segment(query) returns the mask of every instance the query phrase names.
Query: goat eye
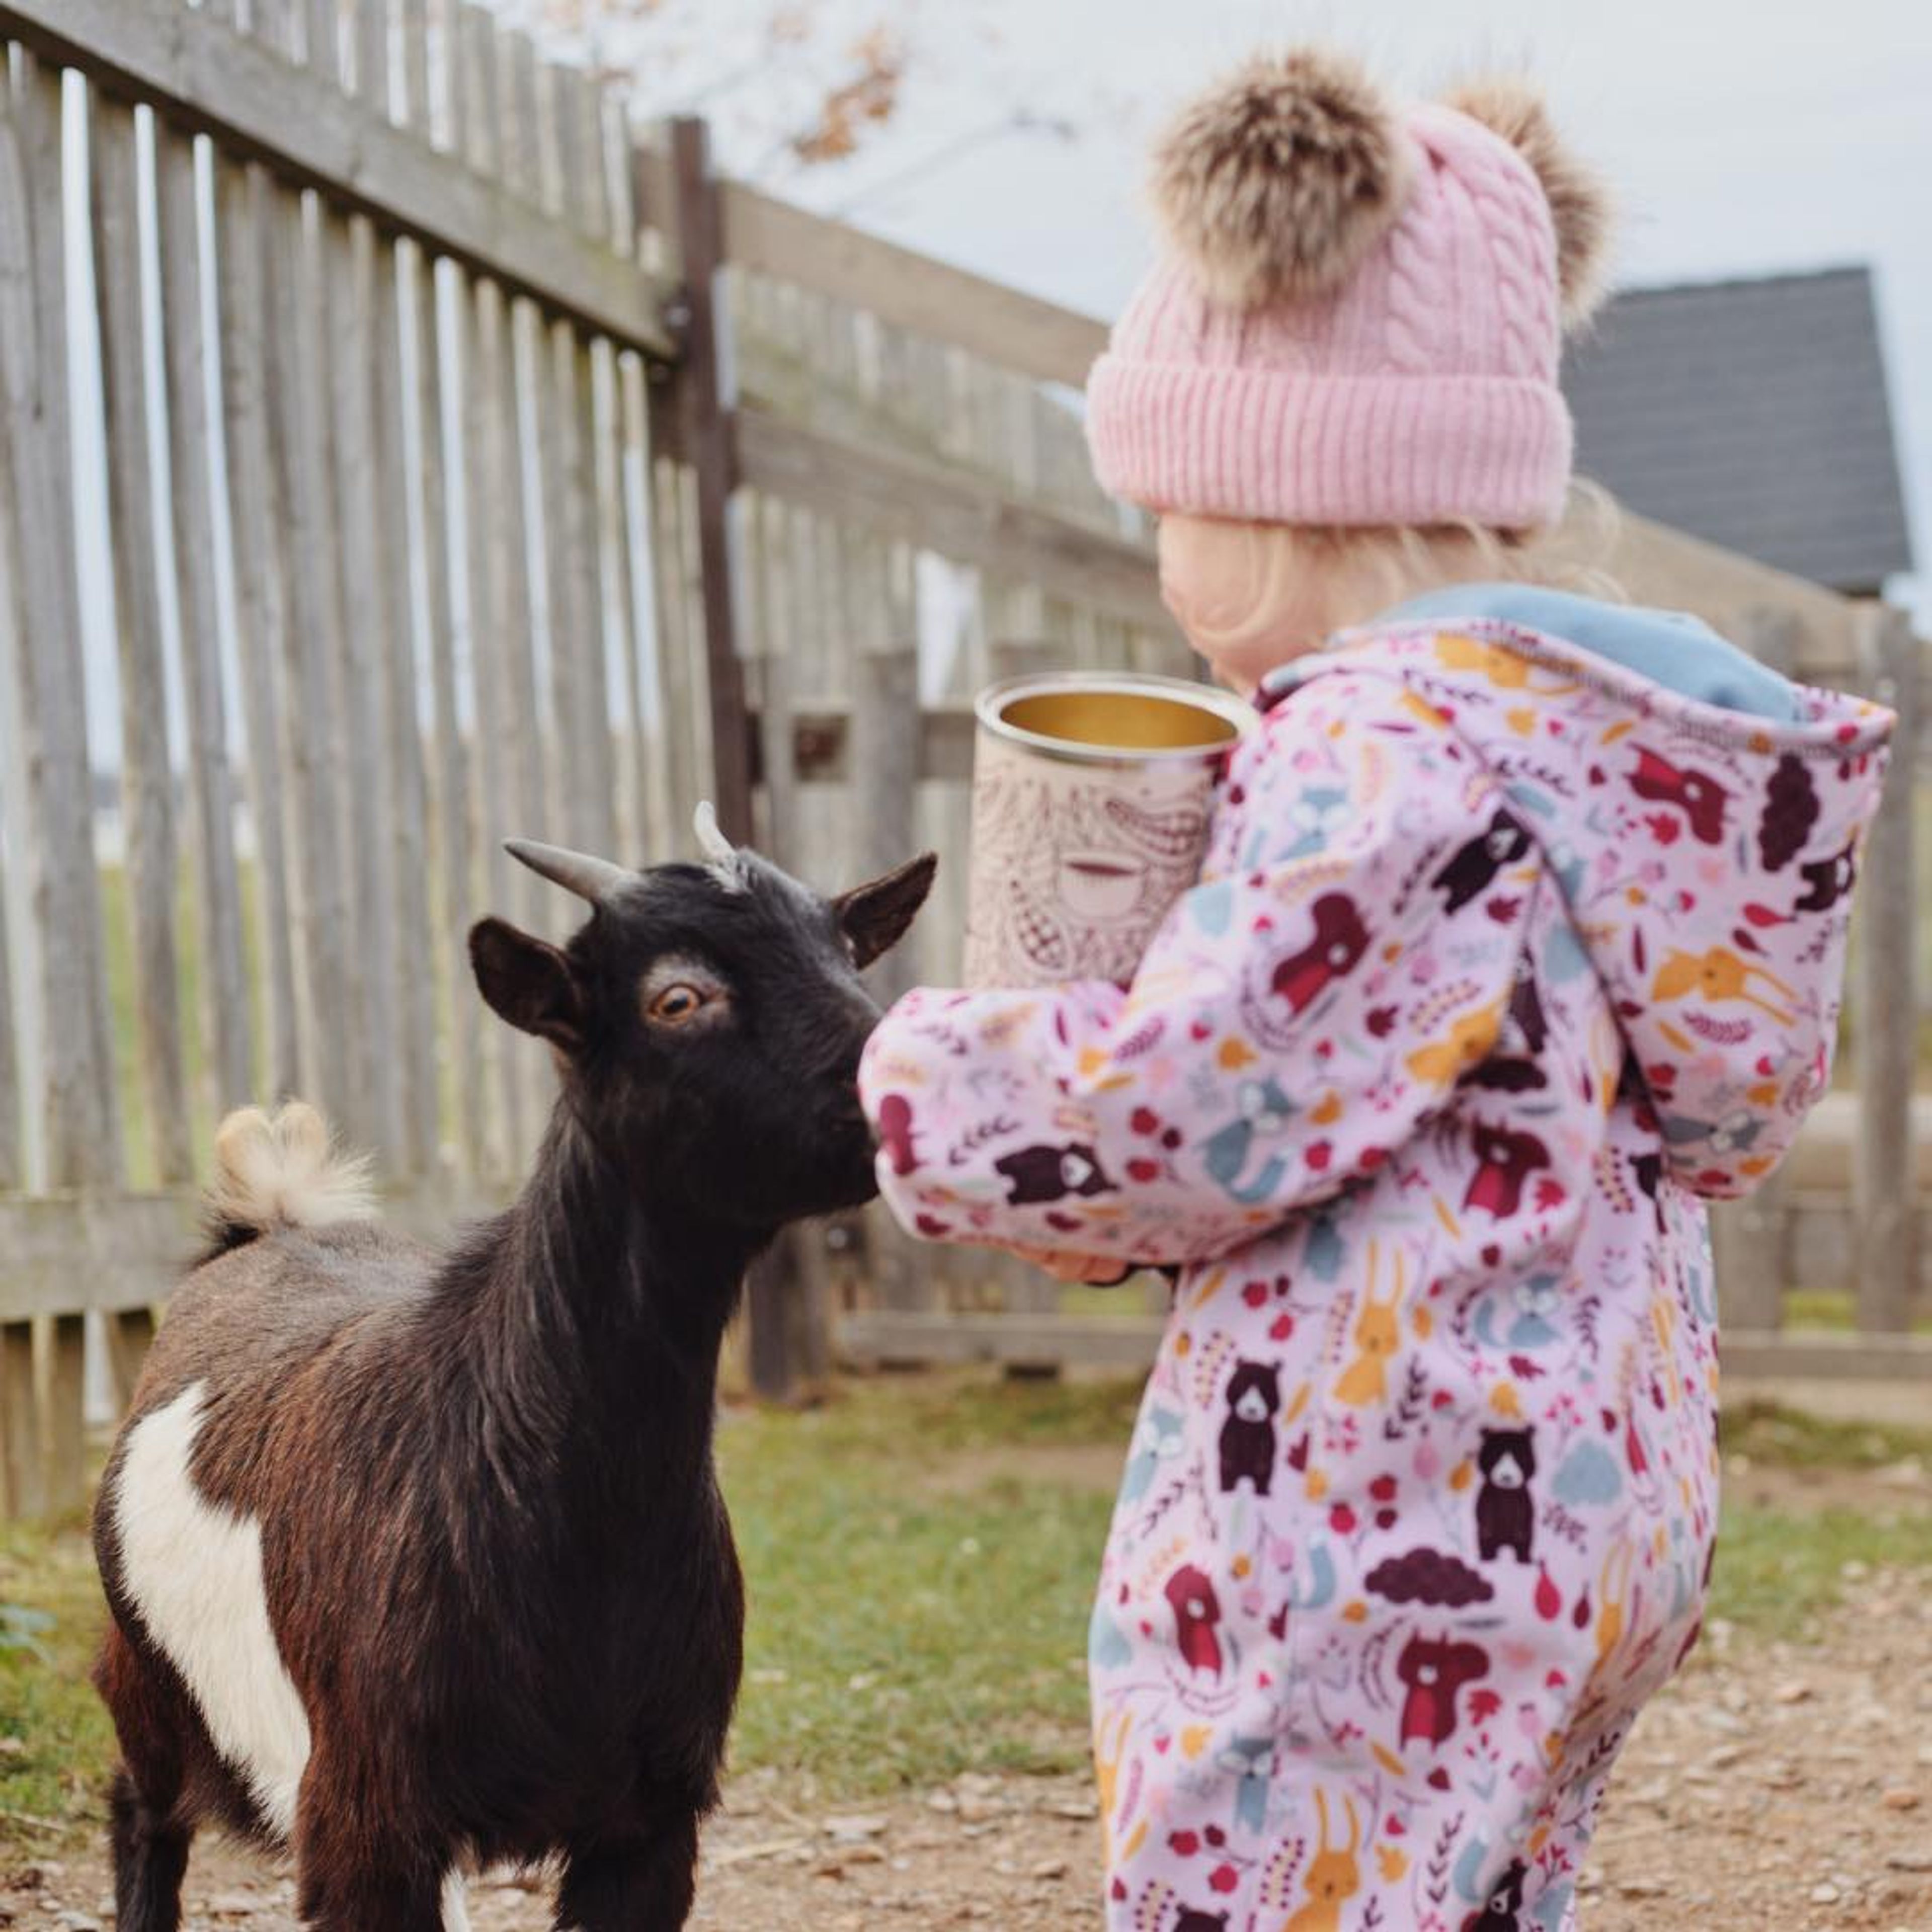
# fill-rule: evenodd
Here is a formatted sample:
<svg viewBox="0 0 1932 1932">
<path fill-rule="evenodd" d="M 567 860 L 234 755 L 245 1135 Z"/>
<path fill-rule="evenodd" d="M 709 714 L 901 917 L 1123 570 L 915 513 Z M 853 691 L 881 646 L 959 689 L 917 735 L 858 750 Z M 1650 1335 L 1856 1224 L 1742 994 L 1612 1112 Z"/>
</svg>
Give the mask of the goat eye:
<svg viewBox="0 0 1932 1932">
<path fill-rule="evenodd" d="M 708 1004 L 706 995 L 698 988 L 682 982 L 665 988 L 652 1000 L 648 1012 L 652 1020 L 670 1025 L 680 1024 L 694 1018 Z"/>
</svg>

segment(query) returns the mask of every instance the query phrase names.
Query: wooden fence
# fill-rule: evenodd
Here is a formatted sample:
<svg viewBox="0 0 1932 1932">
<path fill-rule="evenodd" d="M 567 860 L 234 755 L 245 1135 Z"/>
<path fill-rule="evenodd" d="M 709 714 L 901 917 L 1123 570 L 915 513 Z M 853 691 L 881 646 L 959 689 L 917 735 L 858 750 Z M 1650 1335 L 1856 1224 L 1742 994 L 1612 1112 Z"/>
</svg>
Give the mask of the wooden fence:
<svg viewBox="0 0 1932 1932">
<path fill-rule="evenodd" d="M 555 932 L 568 910 L 499 850 L 514 832 L 644 857 L 682 851 L 697 798 L 715 794 L 728 827 L 830 885 L 938 845 L 950 884 L 887 982 L 950 977 L 959 955 L 971 692 L 992 674 L 1051 661 L 1185 670 L 1187 656 L 1159 604 L 1146 530 L 1092 484 L 1070 399 L 1100 342 L 1098 325 L 712 177 L 699 125 L 638 141 L 617 97 L 458 0 L 0 0 L 0 1467 L 10 1511 L 70 1506 L 84 1486 L 83 1373 L 89 1321 L 123 1390 L 188 1241 L 190 1190 L 219 1112 L 246 1098 L 304 1093 L 377 1154 L 400 1216 L 428 1224 L 500 1198 L 525 1166 L 550 1088 L 542 1054 L 481 1016 L 460 940 L 485 907 Z M 875 1217 L 788 1244 L 752 1284 L 752 1370 L 769 1390 L 855 1358 L 1145 1359 L 1151 1316 L 1072 1321 L 1052 1283 L 984 1254 L 911 1249 Z M 1726 1229 L 1726 1298 L 1747 1329 L 1775 1329 L 1785 1281 L 1858 1280 L 1862 1342 L 1832 1358 L 1841 1370 L 1897 1365 L 1918 1276 L 1908 1054 L 1863 1050 L 1852 1120 L 1808 1149 L 1781 1193 Z M 1634 592 L 1705 610 L 1802 673 L 1916 695 L 1918 650 L 1895 620 L 1632 520 L 1618 563 Z M 1872 850 L 1854 1015 L 1858 1042 L 1902 1040 L 1916 1022 L 1910 776 Z"/>
</svg>

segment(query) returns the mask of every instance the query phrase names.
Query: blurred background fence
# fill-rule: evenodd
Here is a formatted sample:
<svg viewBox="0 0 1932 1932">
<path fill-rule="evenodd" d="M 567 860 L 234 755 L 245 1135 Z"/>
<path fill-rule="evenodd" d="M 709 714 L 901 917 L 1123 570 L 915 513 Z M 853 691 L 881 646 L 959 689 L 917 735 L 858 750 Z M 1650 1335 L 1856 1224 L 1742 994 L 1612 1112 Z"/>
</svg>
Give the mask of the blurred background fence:
<svg viewBox="0 0 1932 1932">
<path fill-rule="evenodd" d="M 10 1513 L 69 1507 L 83 1492 L 90 1354 L 96 1412 L 121 1400 L 190 1238 L 191 1188 L 220 1112 L 247 1100 L 307 1094 L 378 1155 L 397 1215 L 430 1227 L 502 1200 L 525 1169 L 552 1088 L 542 1052 L 482 1017 L 461 941 L 485 908 L 556 933 L 568 910 L 500 852 L 513 832 L 647 860 L 683 852 L 696 800 L 714 795 L 728 829 L 826 885 L 846 884 L 932 844 L 947 861 L 938 899 L 888 980 L 952 977 L 961 946 L 973 692 L 995 674 L 1070 662 L 1188 673 L 1190 658 L 1159 603 L 1148 531 L 1092 484 L 1075 398 L 1100 326 L 712 176 L 700 124 L 633 131 L 620 95 L 454 0 L 0 0 L 0 1465 Z M 1921 1366 L 1924 1171 L 1914 794 L 1924 652 L 1900 616 L 1630 517 L 1608 563 L 1636 597 L 1700 611 L 1783 669 L 1885 696 L 1906 718 L 1902 760 L 1869 855 L 1850 1013 L 1852 1070 L 1777 1185 L 1720 1228 L 1729 1359 L 1846 1374 Z M 984 1252 L 913 1248 L 875 1215 L 788 1240 L 751 1284 L 748 1368 L 775 1394 L 856 1361 L 994 1358 L 1028 1369 L 1149 1356 L 1158 1314 L 1133 1291 L 1086 1296 Z M 1850 1333 L 1792 1332 L 1786 1317 L 1820 1294 L 1844 1298 Z"/>
</svg>

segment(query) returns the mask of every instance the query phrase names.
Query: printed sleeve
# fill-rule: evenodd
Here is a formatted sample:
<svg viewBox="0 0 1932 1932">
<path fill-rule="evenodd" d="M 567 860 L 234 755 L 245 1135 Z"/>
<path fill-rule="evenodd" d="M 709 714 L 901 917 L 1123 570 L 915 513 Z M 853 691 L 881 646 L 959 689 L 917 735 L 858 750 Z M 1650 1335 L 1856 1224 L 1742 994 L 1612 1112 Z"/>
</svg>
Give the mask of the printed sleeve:
<svg viewBox="0 0 1932 1932">
<path fill-rule="evenodd" d="M 1223 798 L 1204 879 L 1172 909 L 1128 988 L 1082 982 L 1040 991 L 914 992 L 888 1014 L 866 1050 L 861 1091 L 878 1138 L 884 1196 L 907 1228 L 932 1240 L 1029 1246 L 1154 1264 L 1222 1256 L 1379 1168 L 1443 1107 L 1462 1076 L 1496 1050 L 1508 1011 L 1539 856 L 1528 833 L 1443 717 L 1385 678 L 1340 670 L 1318 676 L 1286 700 L 1238 759 Z"/>
</svg>

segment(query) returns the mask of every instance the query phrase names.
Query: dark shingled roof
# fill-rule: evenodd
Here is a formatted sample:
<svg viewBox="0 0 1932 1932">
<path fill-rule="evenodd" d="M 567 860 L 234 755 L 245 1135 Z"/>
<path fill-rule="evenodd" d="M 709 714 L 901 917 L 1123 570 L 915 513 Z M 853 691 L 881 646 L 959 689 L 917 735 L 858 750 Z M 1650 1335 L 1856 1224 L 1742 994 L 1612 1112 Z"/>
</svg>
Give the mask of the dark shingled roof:
<svg viewBox="0 0 1932 1932">
<path fill-rule="evenodd" d="M 1810 274 L 1634 290 L 1617 296 L 1566 356 L 1564 386 L 1577 423 L 1577 467 L 1642 514 L 1842 591 L 1874 591 L 1888 574 L 1913 568 L 1868 269 L 1852 268 Z"/>
</svg>

